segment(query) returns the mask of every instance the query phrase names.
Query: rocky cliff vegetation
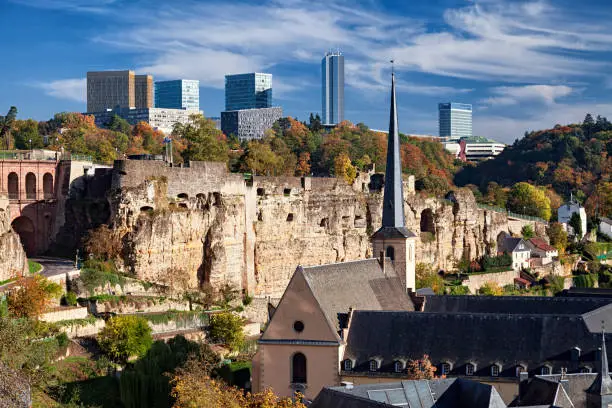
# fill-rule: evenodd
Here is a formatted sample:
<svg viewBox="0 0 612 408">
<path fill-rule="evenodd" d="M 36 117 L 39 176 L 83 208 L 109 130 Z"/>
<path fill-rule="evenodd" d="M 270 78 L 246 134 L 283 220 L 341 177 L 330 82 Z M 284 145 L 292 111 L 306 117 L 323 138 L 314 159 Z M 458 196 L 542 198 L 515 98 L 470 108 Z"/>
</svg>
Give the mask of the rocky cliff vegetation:
<svg viewBox="0 0 612 408">
<path fill-rule="evenodd" d="M 245 180 L 238 174 L 228 174 L 223 165 L 217 166 L 213 163 L 192 164 L 192 168 L 167 168 L 161 163 L 127 161 L 119 163 L 113 178 L 113 190 L 109 195 L 111 214 L 110 224 L 115 232 L 121 255 L 119 262 L 122 269 L 138 278 L 176 287 L 190 288 L 209 284 L 215 287 L 228 283 L 257 296 L 275 296 L 281 294 L 297 265 L 312 265 L 353 260 L 371 256 L 370 236 L 381 224 L 381 178 L 361 173 L 353 185 L 348 185 L 344 180 L 331 178 L 261 177 Z M 464 257 L 472 259 L 494 250 L 497 237 L 503 230 L 518 233 L 524 222 L 508 219 L 507 215 L 478 208 L 472 193 L 466 189 L 457 190 L 446 199 L 427 198 L 415 193 L 411 179 L 405 189 L 407 226 L 421 236 L 417 244 L 417 262 L 428 263 L 442 269 L 450 269 Z"/>
<path fill-rule="evenodd" d="M 20 274 L 27 272 L 28 268 L 26 255 L 21 244 L 19 237 L 11 228 L 8 204 L 8 200 L 4 198 L 0 198 L 0 282 L 13 278 Z"/>
</svg>

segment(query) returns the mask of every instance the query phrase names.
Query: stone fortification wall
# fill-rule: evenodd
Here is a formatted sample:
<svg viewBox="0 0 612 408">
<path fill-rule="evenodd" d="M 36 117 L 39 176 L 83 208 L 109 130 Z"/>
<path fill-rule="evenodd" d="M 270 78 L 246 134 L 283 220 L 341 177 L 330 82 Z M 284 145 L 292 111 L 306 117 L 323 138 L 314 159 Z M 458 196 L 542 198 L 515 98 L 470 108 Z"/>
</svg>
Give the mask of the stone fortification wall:
<svg viewBox="0 0 612 408">
<path fill-rule="evenodd" d="M 11 219 L 9 212 L 9 200 L 5 197 L 0 197 L 0 281 L 10 279 L 27 272 L 28 268 L 26 255 L 21 244 L 19 236 L 12 230 L 10 221 Z"/>
<path fill-rule="evenodd" d="M 514 279 L 520 277 L 520 272 L 511 270 L 511 271 L 491 273 L 476 274 L 470 275 L 467 280 L 463 282 L 463 285 L 467 286 L 472 294 L 476 294 L 479 288 L 488 283 L 493 283 L 498 285 L 501 287 L 506 286 L 504 285 L 514 284 Z"/>
<path fill-rule="evenodd" d="M 227 282 L 257 296 L 276 296 L 282 294 L 290 277 L 298 265 L 313 265 L 371 257 L 370 235 L 381 225 L 382 185 L 379 175 L 361 174 L 352 186 L 336 178 L 256 177 L 246 181 L 242 175 L 229 173 L 222 163 L 191 163 L 190 167 L 167 167 L 164 162 L 144 161 L 116 161 L 112 178 L 113 191 L 109 195 L 112 226 L 123 234 L 124 268 L 139 278 L 174 286 L 193 287 L 207 283 L 217 287 Z M 472 259 L 494 250 L 499 233 L 508 231 L 508 219 L 505 214 L 479 209 L 470 190 L 458 189 L 446 199 L 425 198 L 414 192 L 412 179 L 405 184 L 406 215 L 407 227 L 422 236 L 417 242 L 417 262 L 429 263 L 440 269 L 451 269 L 464 255 Z"/>
</svg>

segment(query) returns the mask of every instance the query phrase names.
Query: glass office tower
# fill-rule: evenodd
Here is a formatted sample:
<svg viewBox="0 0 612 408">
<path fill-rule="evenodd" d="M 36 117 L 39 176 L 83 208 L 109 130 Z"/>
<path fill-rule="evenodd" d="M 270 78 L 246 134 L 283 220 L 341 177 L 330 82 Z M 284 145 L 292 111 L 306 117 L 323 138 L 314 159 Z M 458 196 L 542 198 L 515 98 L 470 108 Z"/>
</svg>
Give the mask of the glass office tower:
<svg viewBox="0 0 612 408">
<path fill-rule="evenodd" d="M 464 137 L 472 137 L 472 105 L 468 104 L 454 103 L 439 103 L 439 137 L 447 137 L 453 140 L 457 140 Z"/>
<path fill-rule="evenodd" d="M 338 124 L 344 120 L 344 56 L 338 51 L 336 52 L 328 52 L 322 60 L 322 118 L 323 124 L 330 125 Z"/>
<path fill-rule="evenodd" d="M 272 107 L 272 75 L 264 73 L 246 73 L 248 74 L 225 75 L 225 111 L 231 111 L 247 109 L 269 108 Z"/>
<path fill-rule="evenodd" d="M 180 80 L 159 81 L 155 83 L 155 107 L 160 108 L 176 109 L 195 110 L 199 110 L 199 80 L 192 80 L 178 79 Z"/>
</svg>

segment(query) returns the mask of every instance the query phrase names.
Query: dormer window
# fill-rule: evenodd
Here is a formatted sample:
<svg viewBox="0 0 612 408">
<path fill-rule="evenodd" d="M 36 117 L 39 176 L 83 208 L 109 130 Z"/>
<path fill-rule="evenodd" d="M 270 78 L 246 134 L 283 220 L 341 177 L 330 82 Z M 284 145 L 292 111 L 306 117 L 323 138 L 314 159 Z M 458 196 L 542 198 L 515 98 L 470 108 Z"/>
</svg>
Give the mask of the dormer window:
<svg viewBox="0 0 612 408">
<path fill-rule="evenodd" d="M 541 368 L 541 375 L 550 375 L 551 371 L 551 367 L 546 365 Z"/>
<path fill-rule="evenodd" d="M 353 364 L 352 360 L 348 359 L 346 359 L 345 361 L 344 359 L 343 365 L 344 371 L 351 371 L 353 366 Z"/>
<path fill-rule="evenodd" d="M 369 363 L 369 371 L 373 372 L 377 371 L 378 367 L 378 362 L 375 360 L 370 360 Z"/>
<path fill-rule="evenodd" d="M 441 364 L 441 374 L 443 375 L 447 375 L 449 374 L 451 370 L 451 365 L 448 363 L 446 362 Z"/>
<path fill-rule="evenodd" d="M 469 376 L 473 376 L 475 371 L 475 365 L 471 363 L 467 363 L 469 364 L 466 364 L 466 375 Z"/>
<path fill-rule="evenodd" d="M 520 375 L 521 373 L 526 371 L 526 367 L 520 365 L 516 367 L 516 377 L 520 377 Z"/>
<path fill-rule="evenodd" d="M 498 377 L 500 372 L 500 366 L 496 364 L 495 364 L 491 366 L 491 376 L 494 377 Z"/>
<path fill-rule="evenodd" d="M 581 367 L 580 369 L 580 373 L 591 373 L 592 371 L 590 367 Z"/>
<path fill-rule="evenodd" d="M 402 362 L 398 361 L 395 361 L 394 365 L 394 369 L 395 373 L 401 373 L 403 370 L 403 366 Z"/>
</svg>

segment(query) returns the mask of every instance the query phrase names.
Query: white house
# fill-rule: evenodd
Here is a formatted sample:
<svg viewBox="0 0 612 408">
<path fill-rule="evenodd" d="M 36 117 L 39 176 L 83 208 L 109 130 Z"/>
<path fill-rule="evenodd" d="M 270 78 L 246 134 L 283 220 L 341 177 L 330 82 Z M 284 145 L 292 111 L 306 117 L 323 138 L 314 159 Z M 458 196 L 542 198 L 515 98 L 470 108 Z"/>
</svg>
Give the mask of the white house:
<svg viewBox="0 0 612 408">
<path fill-rule="evenodd" d="M 509 253 L 512 257 L 512 270 L 518 271 L 524 268 L 526 269 L 530 267 L 531 250 L 524 240 L 521 238 L 506 237 L 501 243 L 499 250 L 500 253 Z"/>
<path fill-rule="evenodd" d="M 600 221 L 599 228 L 599 232 L 606 235 L 611 238 L 612 238 L 612 220 L 608 218 L 602 216 Z"/>
<path fill-rule="evenodd" d="M 547 243 L 544 239 L 540 238 L 532 238 L 526 242 L 531 251 L 533 257 L 541 258 L 542 262 L 542 265 L 546 265 L 552 262 L 554 257 L 558 257 L 559 255 L 558 250 L 554 247 Z"/>
<path fill-rule="evenodd" d="M 578 203 L 570 199 L 570 202 L 563 205 L 558 209 L 558 222 L 564 224 L 568 224 L 571 218 L 574 213 L 578 213 L 580 217 L 582 229 L 582 234 L 580 237 L 581 240 L 587 232 L 587 217 L 586 213 L 585 208 Z"/>
</svg>

